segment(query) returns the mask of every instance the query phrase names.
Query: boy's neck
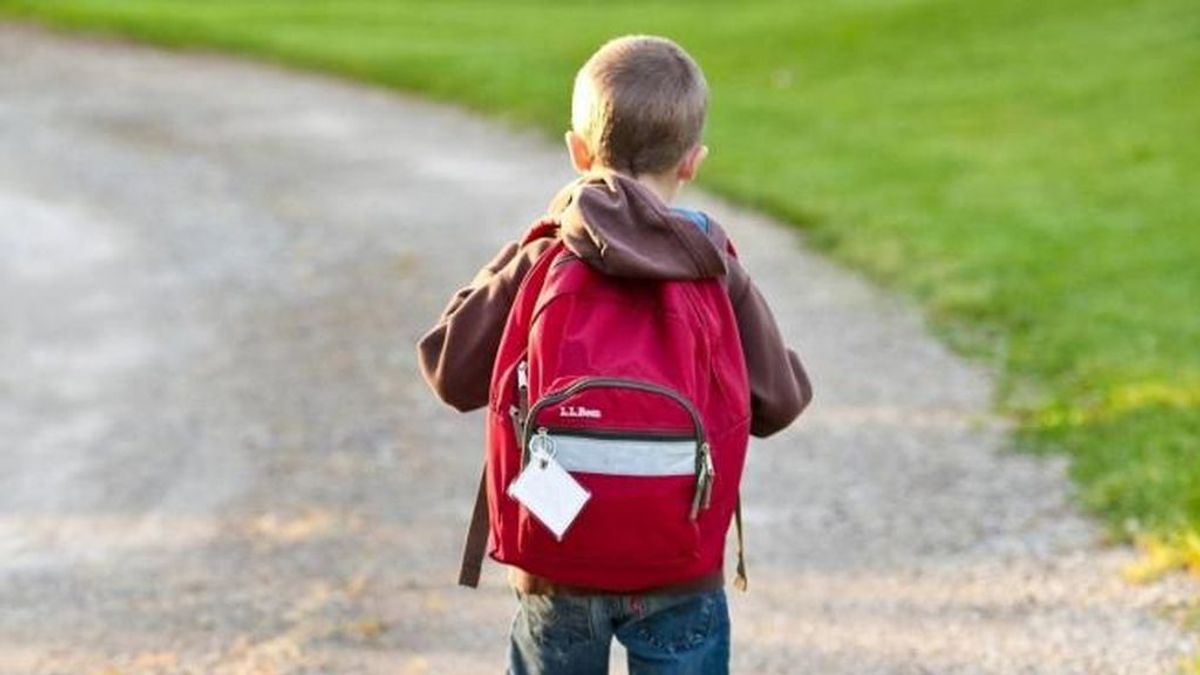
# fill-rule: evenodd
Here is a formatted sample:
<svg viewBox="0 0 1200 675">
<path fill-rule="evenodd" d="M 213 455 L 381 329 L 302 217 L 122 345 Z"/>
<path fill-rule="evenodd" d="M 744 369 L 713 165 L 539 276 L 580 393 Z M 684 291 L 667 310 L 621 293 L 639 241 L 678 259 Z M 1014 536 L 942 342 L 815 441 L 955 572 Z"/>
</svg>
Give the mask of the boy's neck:
<svg viewBox="0 0 1200 675">
<path fill-rule="evenodd" d="M 674 200 L 677 195 L 682 184 L 677 178 L 664 174 L 643 174 L 635 175 L 619 172 L 631 178 L 644 186 L 661 199 L 663 203 L 669 206 Z M 594 167 L 600 171 L 613 171 L 604 167 Z"/>
<path fill-rule="evenodd" d="M 664 204 L 669 205 L 673 202 L 680 188 L 680 183 L 677 179 L 669 178 L 664 176 L 649 174 L 642 174 L 634 177 L 634 179 L 646 187 L 660 198 Z"/>
</svg>

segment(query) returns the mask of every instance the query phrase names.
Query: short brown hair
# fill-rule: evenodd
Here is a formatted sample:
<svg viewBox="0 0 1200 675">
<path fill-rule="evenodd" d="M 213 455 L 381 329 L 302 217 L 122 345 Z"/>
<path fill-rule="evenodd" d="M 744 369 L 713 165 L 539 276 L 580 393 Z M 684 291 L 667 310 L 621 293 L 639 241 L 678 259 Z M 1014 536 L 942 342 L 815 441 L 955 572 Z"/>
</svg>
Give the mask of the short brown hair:
<svg viewBox="0 0 1200 675">
<path fill-rule="evenodd" d="M 576 77 L 572 108 L 572 127 L 583 136 L 598 160 L 607 167 L 633 175 L 662 172 L 676 165 L 700 140 L 707 108 L 707 85 L 702 72 L 693 59 L 673 41 L 656 36 L 632 35 L 613 39 L 601 47 L 583 66 Z"/>
</svg>

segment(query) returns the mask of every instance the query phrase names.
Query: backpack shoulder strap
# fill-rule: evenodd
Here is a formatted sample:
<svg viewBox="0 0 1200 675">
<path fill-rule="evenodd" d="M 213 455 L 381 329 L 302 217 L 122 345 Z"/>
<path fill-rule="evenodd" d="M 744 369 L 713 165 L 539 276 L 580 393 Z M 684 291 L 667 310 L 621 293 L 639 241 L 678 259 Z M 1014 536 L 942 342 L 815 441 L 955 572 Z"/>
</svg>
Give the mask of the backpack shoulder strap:
<svg viewBox="0 0 1200 675">
<path fill-rule="evenodd" d="M 520 241 L 520 246 L 524 246 L 538 239 L 545 238 L 557 238 L 560 224 L 556 218 L 546 217 L 532 223 Z"/>
<path fill-rule="evenodd" d="M 473 511 L 464 545 L 458 581 L 459 585 L 473 588 L 477 588 L 481 574 L 482 563 L 486 550 L 488 534 L 488 520 L 486 494 L 486 461 L 480 479 Z"/>
<path fill-rule="evenodd" d="M 736 574 L 734 582 L 734 587 L 743 592 L 747 590 L 748 584 L 744 551 L 744 533 L 741 498 L 739 493 L 735 508 L 735 516 L 737 536 L 737 547 L 736 551 L 737 559 Z"/>
</svg>

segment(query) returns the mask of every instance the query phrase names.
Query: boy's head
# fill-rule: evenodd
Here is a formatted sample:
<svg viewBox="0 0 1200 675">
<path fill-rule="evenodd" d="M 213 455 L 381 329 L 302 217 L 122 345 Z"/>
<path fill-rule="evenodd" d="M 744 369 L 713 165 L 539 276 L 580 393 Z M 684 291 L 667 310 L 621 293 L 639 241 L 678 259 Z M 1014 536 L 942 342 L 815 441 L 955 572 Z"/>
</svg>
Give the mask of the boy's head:
<svg viewBox="0 0 1200 675">
<path fill-rule="evenodd" d="M 661 37 L 635 35 L 616 38 L 603 45 L 581 68 L 575 80 L 572 104 L 572 130 L 567 133 L 567 143 L 575 169 L 584 172 L 597 168 L 606 168 L 633 176 L 645 176 L 680 181 L 690 180 L 707 151 L 700 143 L 707 108 L 707 85 L 702 72 L 693 59 L 674 42 Z"/>
</svg>

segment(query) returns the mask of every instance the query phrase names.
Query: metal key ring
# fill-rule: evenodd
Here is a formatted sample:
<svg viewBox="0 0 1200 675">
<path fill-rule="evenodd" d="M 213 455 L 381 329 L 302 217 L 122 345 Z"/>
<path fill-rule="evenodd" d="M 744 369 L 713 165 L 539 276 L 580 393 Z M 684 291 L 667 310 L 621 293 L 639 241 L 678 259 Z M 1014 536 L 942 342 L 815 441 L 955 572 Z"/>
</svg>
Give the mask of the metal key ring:
<svg viewBox="0 0 1200 675">
<path fill-rule="evenodd" d="M 529 449 L 531 456 L 536 457 L 541 463 L 541 467 L 545 468 L 547 462 L 555 456 L 555 447 L 554 440 L 546 435 L 545 430 L 539 430 L 539 433 L 533 436 L 529 442 Z"/>
</svg>

